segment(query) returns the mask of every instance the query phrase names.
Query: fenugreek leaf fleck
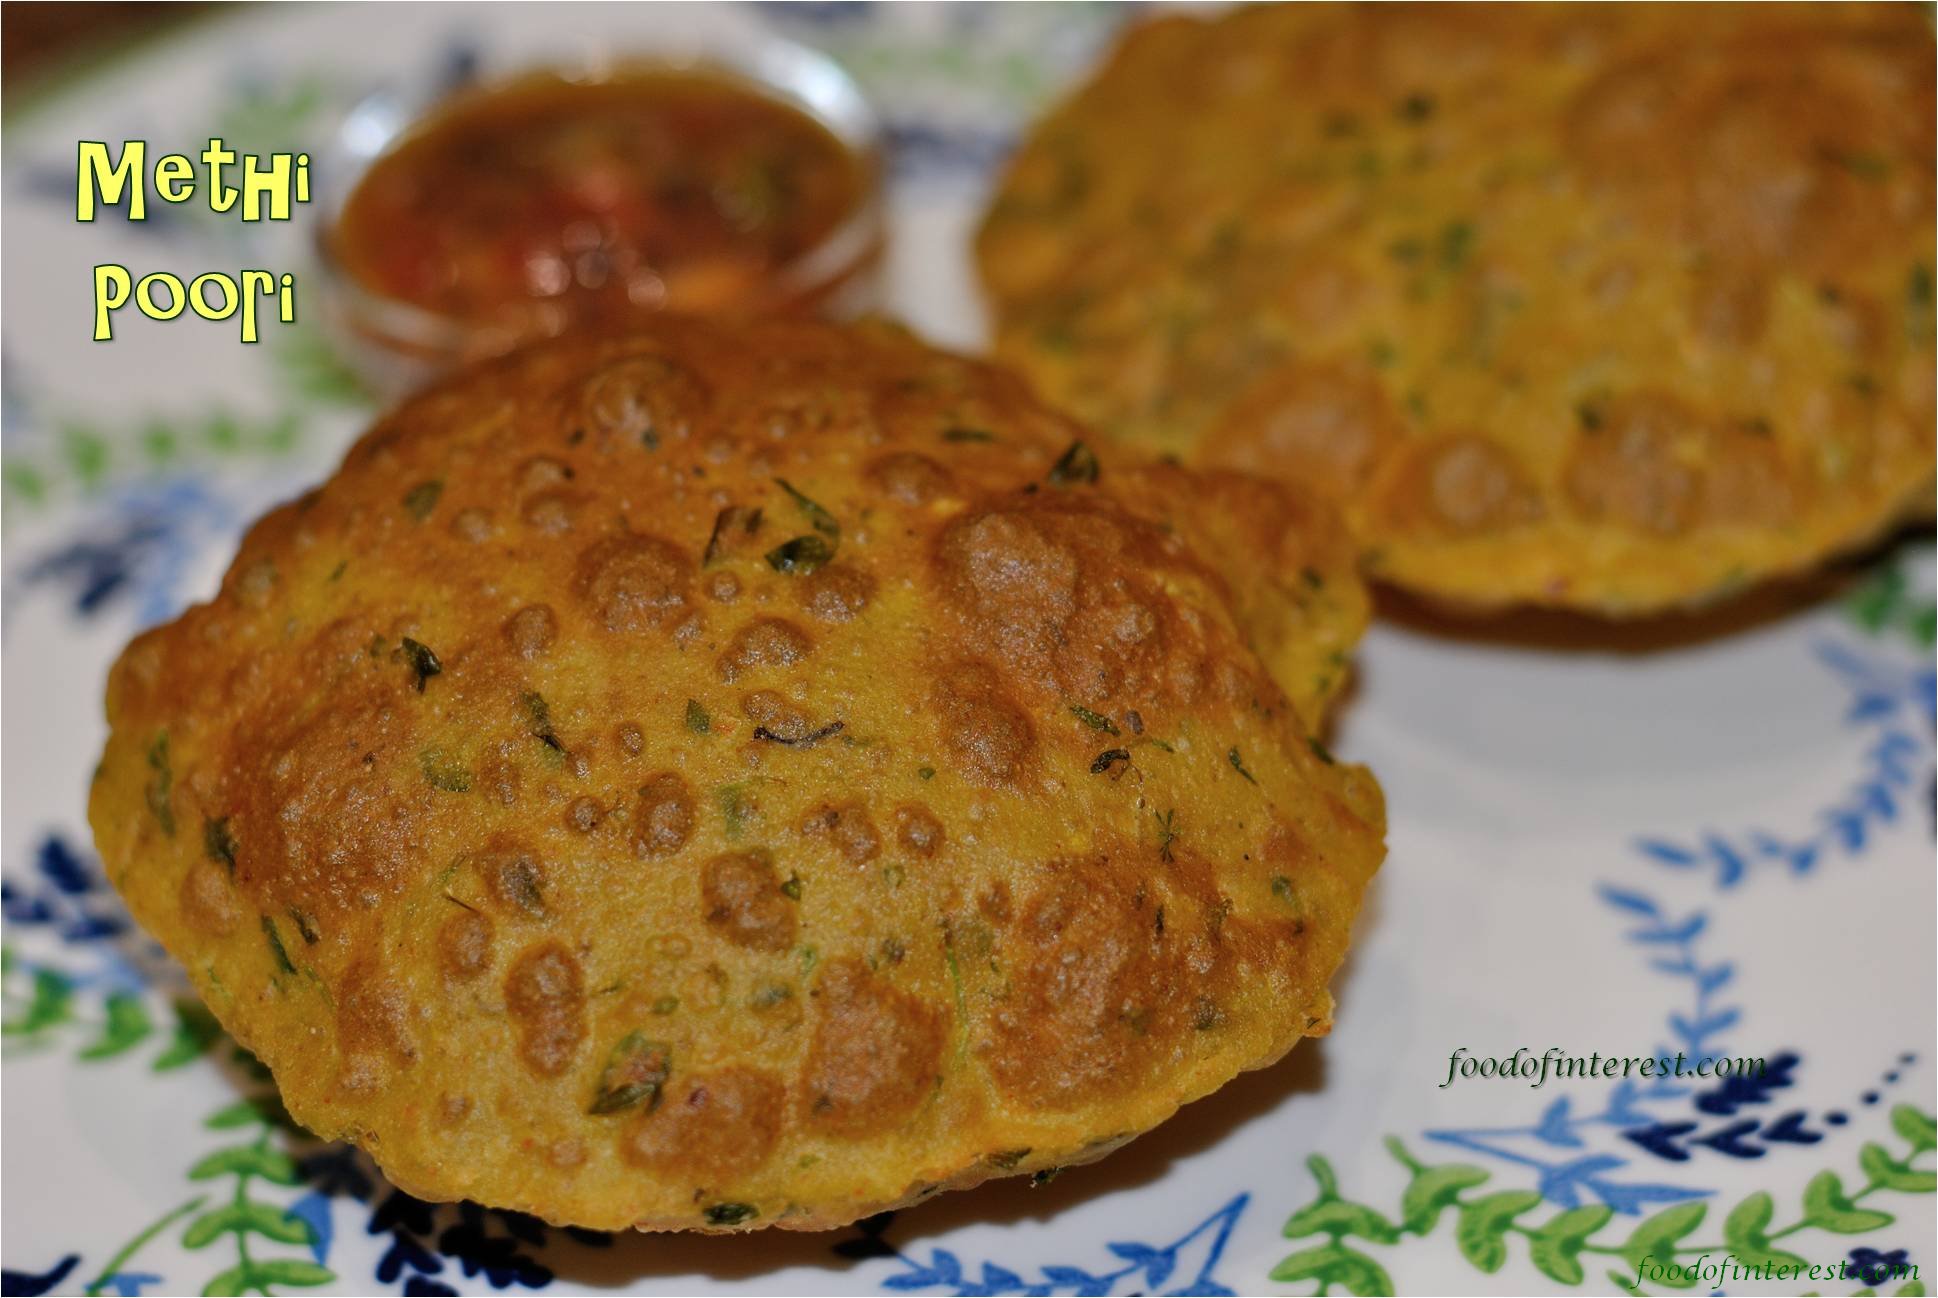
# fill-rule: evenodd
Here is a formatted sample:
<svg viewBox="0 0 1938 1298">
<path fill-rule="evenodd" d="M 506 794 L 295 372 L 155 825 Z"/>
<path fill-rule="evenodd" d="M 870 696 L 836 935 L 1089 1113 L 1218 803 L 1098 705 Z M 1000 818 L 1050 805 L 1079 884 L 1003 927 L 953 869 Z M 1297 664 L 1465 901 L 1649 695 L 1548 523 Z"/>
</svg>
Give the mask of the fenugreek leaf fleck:
<svg viewBox="0 0 1938 1298">
<path fill-rule="evenodd" d="M 447 792 L 467 793 L 472 785 L 471 773 L 461 764 L 447 760 L 439 749 L 425 749 L 420 754 L 420 766 L 427 782 L 434 787 Z"/>
<path fill-rule="evenodd" d="M 788 540 L 765 554 L 766 562 L 777 571 L 791 575 L 807 575 L 826 565 L 834 556 L 834 549 L 820 535 L 806 534 Z"/>
<path fill-rule="evenodd" d="M 645 1101 L 648 1113 L 657 1108 L 670 1070 L 671 1048 L 666 1044 L 648 1039 L 643 1032 L 635 1031 L 624 1036 L 610 1053 L 596 1085 L 594 1098 L 587 1111 L 592 1115 L 606 1115 L 631 1108 Z"/>
<path fill-rule="evenodd" d="M 840 524 L 829 511 L 797 489 L 785 479 L 775 478 L 775 482 L 787 493 L 808 519 L 814 531 L 826 538 L 831 545 L 838 545 L 841 535 Z"/>
<path fill-rule="evenodd" d="M 1107 717 L 1081 705 L 1073 705 L 1068 709 L 1072 715 L 1092 729 L 1116 736 L 1121 733 L 1118 727 Z"/>
<path fill-rule="evenodd" d="M 727 1202 L 710 1205 L 702 1215 L 707 1224 L 715 1226 L 727 1226 L 736 1225 L 758 1217 L 759 1213 L 758 1209 L 750 1204 L 738 1202 Z"/>
<path fill-rule="evenodd" d="M 424 692 L 427 680 L 443 672 L 440 658 L 427 646 L 406 636 L 400 640 L 400 651 L 409 663 L 415 677 L 415 687 L 418 692 Z"/>
<path fill-rule="evenodd" d="M 565 751 L 562 743 L 557 736 L 551 721 L 548 704 L 542 696 L 535 692 L 526 692 L 521 697 L 527 716 L 529 733 L 550 748 L 561 753 Z"/>
<path fill-rule="evenodd" d="M 730 505 L 721 509 L 717 514 L 703 554 L 702 567 L 711 567 L 733 544 L 736 533 L 750 537 L 758 531 L 762 520 L 762 509 Z"/>
<path fill-rule="evenodd" d="M 412 487 L 403 498 L 403 505 L 414 520 L 422 522 L 434 511 L 444 488 L 442 480 L 427 480 Z"/>
<path fill-rule="evenodd" d="M 1081 439 L 1072 443 L 1053 465 L 1048 475 L 1048 480 L 1052 485 L 1062 487 L 1093 483 L 1098 480 L 1100 469 L 1095 455 Z"/>
<path fill-rule="evenodd" d="M 205 855 L 211 860 L 221 864 L 233 875 L 236 864 L 236 843 L 230 830 L 228 817 L 215 818 L 205 818 L 203 836 Z"/>
<path fill-rule="evenodd" d="M 267 916 L 262 916 L 261 925 L 274 962 L 281 972 L 294 974 L 296 969 L 289 957 L 273 920 Z"/>
<path fill-rule="evenodd" d="M 1175 809 L 1167 809 L 1161 812 L 1153 812 L 1158 828 L 1160 858 L 1168 864 L 1173 861 L 1173 847 L 1180 835 Z"/>
<path fill-rule="evenodd" d="M 153 773 L 145 788 L 146 803 L 166 836 L 173 837 L 175 830 L 175 820 L 172 805 L 172 792 L 173 776 L 168 732 L 164 729 L 158 733 L 147 752 L 146 760 Z"/>
<path fill-rule="evenodd" d="M 320 932 L 313 918 L 300 909 L 290 907 L 287 912 L 295 925 L 306 944 L 313 945 L 320 940 Z"/>
</svg>

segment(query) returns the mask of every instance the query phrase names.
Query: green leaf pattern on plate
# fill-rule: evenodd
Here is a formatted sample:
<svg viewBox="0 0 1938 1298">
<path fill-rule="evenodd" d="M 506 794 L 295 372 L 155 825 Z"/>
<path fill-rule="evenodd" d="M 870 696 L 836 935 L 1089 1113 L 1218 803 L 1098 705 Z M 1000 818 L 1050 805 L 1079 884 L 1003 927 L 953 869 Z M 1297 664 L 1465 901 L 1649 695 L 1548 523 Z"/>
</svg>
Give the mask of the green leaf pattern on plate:
<svg viewBox="0 0 1938 1298">
<path fill-rule="evenodd" d="M 9 1049 L 42 1050 L 72 1039 L 75 1059 L 90 1063 L 119 1058 L 157 1035 L 156 1016 L 144 996 L 125 990 L 109 991 L 97 1007 L 81 1003 L 73 976 L 51 966 L 40 965 L 29 968 L 19 963 L 10 949 L 0 948 L 4 1011 L 0 1019 L 0 1037 Z M 175 1021 L 163 1048 L 151 1062 L 152 1071 L 165 1072 L 181 1067 L 204 1055 L 223 1034 L 211 1014 L 200 1002 L 182 995 L 169 1002 Z"/>
<path fill-rule="evenodd" d="M 277 1198 L 264 1197 L 264 1187 L 295 1188 L 305 1182 L 295 1160 L 277 1141 L 279 1133 L 303 1134 L 288 1115 L 273 1088 L 264 1088 L 211 1114 L 201 1124 L 209 1131 L 238 1134 L 238 1139 L 204 1154 L 184 1173 L 188 1180 L 214 1189 L 179 1206 L 125 1244 L 88 1287 L 87 1293 L 99 1294 L 141 1248 L 185 1216 L 188 1220 L 179 1241 L 189 1251 L 227 1247 L 234 1259 L 212 1275 L 201 1291 L 205 1294 L 274 1294 L 277 1287 L 313 1287 L 335 1282 L 336 1272 L 306 1256 L 264 1255 L 269 1250 L 297 1248 L 307 1252 L 317 1241 L 312 1225 Z M 256 1081 L 267 1082 L 267 1070 L 239 1047 L 232 1047 L 235 1060 Z"/>
<path fill-rule="evenodd" d="M 1385 1146 L 1409 1174 L 1395 1221 L 1371 1205 L 1345 1197 L 1330 1162 L 1315 1154 L 1306 1163 L 1319 1189 L 1314 1200 L 1290 1214 L 1282 1231 L 1289 1239 L 1324 1236 L 1324 1241 L 1287 1255 L 1269 1274 L 1278 1283 L 1317 1282 L 1311 1293 L 1392 1294 L 1395 1290 L 1385 1265 L 1366 1248 L 1431 1237 L 1445 1216 L 1452 1215 L 1454 1241 L 1467 1261 L 1482 1273 L 1497 1273 L 1515 1255 L 1514 1239 L 1524 1239 L 1530 1263 L 1558 1285 L 1579 1286 L 1585 1279 L 1584 1254 L 1620 1264 L 1605 1274 L 1631 1294 L 1645 1292 L 1636 1283 L 1640 1265 L 1731 1254 L 1745 1266 L 1807 1263 L 1807 1257 L 1776 1245 L 1807 1230 L 1843 1236 L 1880 1230 L 1895 1223 L 1896 1216 L 1866 1201 L 1881 1193 L 1933 1193 L 1934 1171 L 1911 1163 L 1938 1148 L 1938 1119 L 1907 1104 L 1892 1110 L 1891 1127 L 1908 1148 L 1897 1154 L 1877 1142 L 1866 1143 L 1859 1156 L 1864 1182 L 1849 1193 L 1835 1169 L 1815 1174 L 1801 1193 L 1800 1212 L 1786 1225 L 1773 1229 L 1778 1199 L 1766 1190 L 1748 1194 L 1722 1218 L 1719 1241 L 1700 1229 L 1714 1217 L 1708 1202 L 1692 1201 L 1672 1205 L 1630 1226 L 1601 1203 L 1561 1209 L 1537 1218 L 1546 1201 L 1534 1189 L 1481 1190 L 1492 1174 L 1466 1163 L 1424 1164 L 1395 1136 Z M 1697 1283 L 1651 1269 L 1650 1281 L 1678 1289 Z M 1815 1256 L 1843 1256 L 1843 1244 L 1818 1241 Z M 1898 1293 L 1923 1293 L 1915 1281 Z"/>
</svg>

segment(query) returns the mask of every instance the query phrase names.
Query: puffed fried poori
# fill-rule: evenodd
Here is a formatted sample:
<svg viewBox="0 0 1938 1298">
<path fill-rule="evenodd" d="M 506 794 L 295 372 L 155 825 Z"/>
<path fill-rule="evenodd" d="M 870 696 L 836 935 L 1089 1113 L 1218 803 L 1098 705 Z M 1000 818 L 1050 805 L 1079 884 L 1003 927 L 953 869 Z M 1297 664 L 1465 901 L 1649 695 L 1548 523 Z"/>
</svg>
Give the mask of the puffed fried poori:
<svg viewBox="0 0 1938 1298">
<path fill-rule="evenodd" d="M 940 1190 L 1092 1160 L 1331 1023 L 1330 991 L 1363 890 L 1384 853 L 1382 795 L 1370 774 L 1327 753 L 1314 729 L 1367 613 L 1350 546 L 1326 505 L 1237 474 L 1119 463 L 1005 372 L 933 351 L 892 328 L 773 323 L 735 328 L 669 320 L 624 339 L 551 343 L 458 376 L 379 421 L 323 486 L 256 523 L 213 600 L 136 639 L 114 668 L 91 818 L 109 876 L 229 1030 L 273 1070 L 291 1114 L 322 1136 L 356 1141 L 410 1194 L 475 1200 L 590 1228 L 830 1228 Z"/>
<path fill-rule="evenodd" d="M 1930 509 L 1933 487 L 1933 41 L 1927 14 L 1909 5 L 1297 5 L 1158 19 L 1133 31 L 1094 80 L 1040 123 L 1014 161 L 980 232 L 978 253 L 1002 355 L 1019 363 L 1053 401 L 1146 447 L 1298 479 L 1344 502 L 1371 574 L 1461 606 L 1546 605 L 1621 617 L 1706 601 L 1857 546 Z"/>
</svg>

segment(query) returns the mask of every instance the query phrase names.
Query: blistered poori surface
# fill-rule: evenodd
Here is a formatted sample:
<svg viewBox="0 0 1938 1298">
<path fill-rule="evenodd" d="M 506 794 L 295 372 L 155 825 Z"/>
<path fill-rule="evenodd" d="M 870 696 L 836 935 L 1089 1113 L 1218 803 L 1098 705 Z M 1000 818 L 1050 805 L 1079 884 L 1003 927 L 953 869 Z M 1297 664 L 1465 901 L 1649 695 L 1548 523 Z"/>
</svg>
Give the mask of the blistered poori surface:
<svg viewBox="0 0 1938 1298">
<path fill-rule="evenodd" d="M 1036 405 L 1013 377 L 927 349 L 892 329 L 771 324 L 735 331 L 669 320 L 625 341 L 555 343 L 460 377 L 384 418 L 325 485 L 254 526 L 215 599 L 132 643 L 109 682 L 111 733 L 90 808 L 103 861 L 136 915 L 179 958 L 222 1023 L 272 1068 L 291 1113 L 323 1136 L 357 1141 L 411 1194 L 477 1200 L 584 1226 L 715 1229 L 831 1227 L 943 1188 L 1093 1158 L 1331 1023 L 1333 977 L 1364 887 L 1384 852 L 1381 794 L 1367 771 L 1334 761 L 1310 730 L 1366 614 L 1349 547 L 1326 509 L 1249 478 L 1093 460 L 1081 429 Z"/>
<path fill-rule="evenodd" d="M 1211 19 L 1174 15 L 1134 29 L 1097 77 L 1038 126 L 1012 165 L 979 238 L 1001 353 L 1021 363 L 1053 401 L 1150 448 L 1301 479 L 1345 502 L 1373 574 L 1471 606 L 1523 602 L 1626 615 L 1708 599 L 1856 545 L 1931 507 L 1933 454 L 1933 42 L 1927 12 L 1911 6 L 1266 5 Z"/>
</svg>

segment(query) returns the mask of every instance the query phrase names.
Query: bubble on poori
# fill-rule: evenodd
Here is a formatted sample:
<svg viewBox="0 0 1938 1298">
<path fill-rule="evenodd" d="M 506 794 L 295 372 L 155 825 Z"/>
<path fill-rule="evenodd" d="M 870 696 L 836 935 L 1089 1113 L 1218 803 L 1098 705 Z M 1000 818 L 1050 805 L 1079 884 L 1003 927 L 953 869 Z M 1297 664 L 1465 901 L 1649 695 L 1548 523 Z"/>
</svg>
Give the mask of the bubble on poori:
<svg viewBox="0 0 1938 1298">
<path fill-rule="evenodd" d="M 272 1070 L 291 1115 L 322 1136 L 361 1144 L 400 1188 L 427 1199 L 466 1198 L 590 1228 L 828 1228 L 953 1187 L 1091 1160 L 1332 1022 L 1334 977 L 1363 891 L 1384 853 L 1382 794 L 1367 770 L 1334 759 L 1314 732 L 1367 615 L 1349 544 L 1329 508 L 1281 485 L 1093 454 L 1094 435 L 1036 403 L 1012 374 L 938 352 L 887 326 L 709 325 L 667 319 L 624 339 L 552 342 L 458 376 L 382 418 L 325 484 L 254 525 L 214 599 L 133 641 L 114 668 L 91 817 L 109 877 L 231 1033 Z"/>
<path fill-rule="evenodd" d="M 1036 127 L 1008 170 L 978 238 L 1000 351 L 1078 416 L 1157 451 L 1300 479 L 1343 503 L 1374 575 L 1461 606 L 1546 605 L 1620 616 L 1700 603 L 1816 564 L 1930 512 L 1933 487 L 1933 44 L 1928 12 L 1912 5 L 1393 5 L 1267 5 L 1209 18 L 1171 16 L 1134 28 L 1095 78 Z"/>
</svg>

